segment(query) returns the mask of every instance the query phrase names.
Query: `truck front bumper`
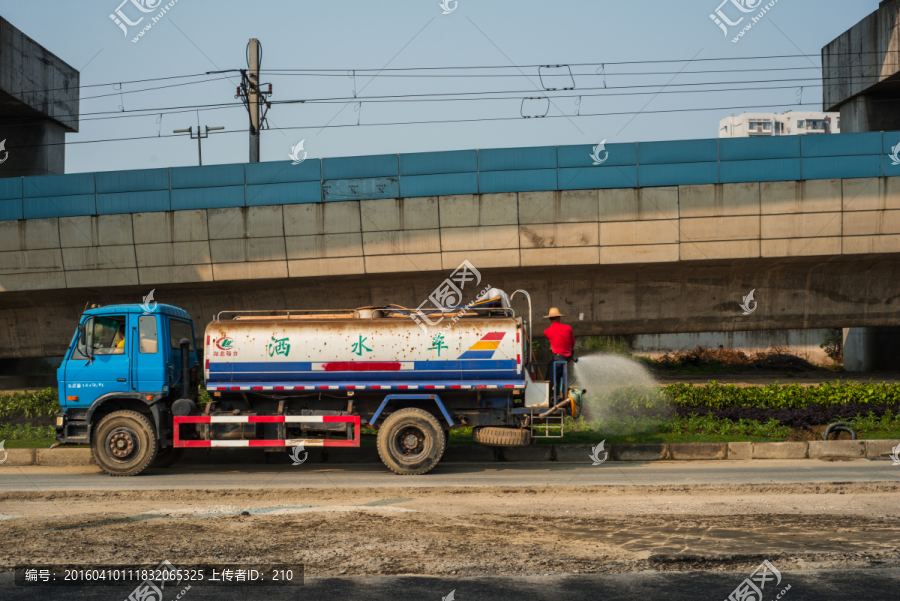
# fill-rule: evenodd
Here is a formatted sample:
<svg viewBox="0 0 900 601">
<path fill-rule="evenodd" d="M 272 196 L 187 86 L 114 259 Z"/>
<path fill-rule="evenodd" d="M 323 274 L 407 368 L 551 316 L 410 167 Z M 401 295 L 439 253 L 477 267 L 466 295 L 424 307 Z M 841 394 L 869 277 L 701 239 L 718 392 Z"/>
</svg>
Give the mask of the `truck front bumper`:
<svg viewBox="0 0 900 601">
<path fill-rule="evenodd" d="M 88 444 L 90 436 L 90 424 L 84 419 L 86 416 L 86 410 L 83 409 L 70 411 L 62 410 L 55 415 L 55 428 L 57 441 L 61 444 Z"/>
</svg>

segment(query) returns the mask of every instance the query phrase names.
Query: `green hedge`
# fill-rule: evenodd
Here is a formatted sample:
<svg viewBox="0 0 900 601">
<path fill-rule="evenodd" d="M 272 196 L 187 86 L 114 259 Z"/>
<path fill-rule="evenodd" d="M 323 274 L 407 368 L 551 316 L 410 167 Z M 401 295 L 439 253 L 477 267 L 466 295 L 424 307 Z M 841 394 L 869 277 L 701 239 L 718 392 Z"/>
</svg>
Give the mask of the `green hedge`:
<svg viewBox="0 0 900 601">
<path fill-rule="evenodd" d="M 0 418 L 25 417 L 29 418 L 38 417 L 53 417 L 60 409 L 57 391 L 53 388 L 47 388 L 33 393 L 24 393 L 18 392 L 6 395 L 0 395 Z"/>
<path fill-rule="evenodd" d="M 684 383 L 666 385 L 663 389 L 665 396 L 678 407 L 708 407 L 718 409 L 737 406 L 751 407 L 764 409 L 779 408 L 802 408 L 812 405 L 829 406 L 855 403 L 866 404 L 900 404 L 900 384 L 845 382 L 825 382 L 816 386 L 801 386 L 797 384 L 781 385 L 776 383 L 763 386 L 738 387 L 732 384 L 723 385 L 713 381 L 705 385 L 697 387 Z"/>
<path fill-rule="evenodd" d="M 588 390 L 585 409 L 591 418 L 604 418 L 608 416 L 649 417 L 670 417 L 672 412 L 679 408 L 706 408 L 718 410 L 734 407 L 747 407 L 757 409 L 796 409 L 854 404 L 900 406 L 900 384 L 827 382 L 819 385 L 806 387 L 795 384 L 784 385 L 776 384 L 744 387 L 712 381 L 702 386 L 680 383 L 658 387 L 654 386 L 628 387 L 602 392 Z"/>
</svg>

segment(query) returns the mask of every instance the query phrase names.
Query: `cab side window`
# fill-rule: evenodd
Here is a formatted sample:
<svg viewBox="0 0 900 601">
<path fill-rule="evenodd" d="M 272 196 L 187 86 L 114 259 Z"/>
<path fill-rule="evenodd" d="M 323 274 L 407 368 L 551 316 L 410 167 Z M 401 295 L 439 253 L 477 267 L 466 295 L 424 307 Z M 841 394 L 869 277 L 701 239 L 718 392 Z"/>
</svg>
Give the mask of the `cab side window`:
<svg viewBox="0 0 900 601">
<path fill-rule="evenodd" d="M 106 355 L 125 354 L 126 344 L 126 320 L 125 316 L 104 316 L 94 318 L 93 329 L 93 353 L 96 355 Z"/>
<path fill-rule="evenodd" d="M 175 319 L 169 319 L 170 340 L 171 348 L 175 350 L 180 349 L 180 339 L 188 339 L 190 343 L 189 350 L 193 351 L 195 347 L 192 328 L 191 324 L 186 322 Z"/>
<path fill-rule="evenodd" d="M 145 354 L 153 354 L 157 353 L 159 349 L 157 323 L 157 317 L 144 315 L 139 318 L 139 325 L 140 353 Z"/>
</svg>

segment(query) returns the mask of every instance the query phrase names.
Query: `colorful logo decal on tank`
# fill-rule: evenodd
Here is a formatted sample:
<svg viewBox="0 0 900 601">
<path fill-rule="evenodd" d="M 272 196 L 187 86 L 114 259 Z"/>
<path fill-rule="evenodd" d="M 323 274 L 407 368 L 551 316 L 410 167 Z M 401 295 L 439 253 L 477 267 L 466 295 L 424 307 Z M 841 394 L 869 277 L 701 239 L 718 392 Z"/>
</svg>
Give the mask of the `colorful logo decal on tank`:
<svg viewBox="0 0 900 601">
<path fill-rule="evenodd" d="M 459 359 L 491 359 L 504 336 L 506 332 L 489 332 L 459 357 Z"/>
<path fill-rule="evenodd" d="M 224 337 L 216 340 L 215 345 L 221 350 L 233 350 L 234 341 L 231 337 Z"/>
</svg>

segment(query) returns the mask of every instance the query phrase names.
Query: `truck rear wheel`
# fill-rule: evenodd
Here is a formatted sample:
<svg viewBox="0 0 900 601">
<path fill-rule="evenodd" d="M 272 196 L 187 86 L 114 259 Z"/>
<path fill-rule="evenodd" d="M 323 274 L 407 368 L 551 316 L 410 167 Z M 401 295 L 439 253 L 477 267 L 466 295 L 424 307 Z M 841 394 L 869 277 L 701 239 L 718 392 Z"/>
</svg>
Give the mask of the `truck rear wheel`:
<svg viewBox="0 0 900 601">
<path fill-rule="evenodd" d="M 91 447 L 94 460 L 101 469 L 112 476 L 132 476 L 141 473 L 151 465 L 157 456 L 158 444 L 152 424 L 145 416 L 135 411 L 121 409 L 102 418 L 92 435 Z"/>
<path fill-rule="evenodd" d="M 492 427 L 480 427 L 473 430 L 473 440 L 478 443 L 491 446 L 516 447 L 529 445 L 532 440 L 532 435 L 531 430 L 527 429 Z"/>
<path fill-rule="evenodd" d="M 440 460 L 446 448 L 446 438 L 439 422 L 433 415 L 421 409 L 413 408 L 405 408 L 391 414 L 379 430 L 377 438 L 377 446 L 380 458 L 385 465 L 394 472 L 401 475 L 416 475 L 423 474 L 433 469 Z"/>
</svg>

